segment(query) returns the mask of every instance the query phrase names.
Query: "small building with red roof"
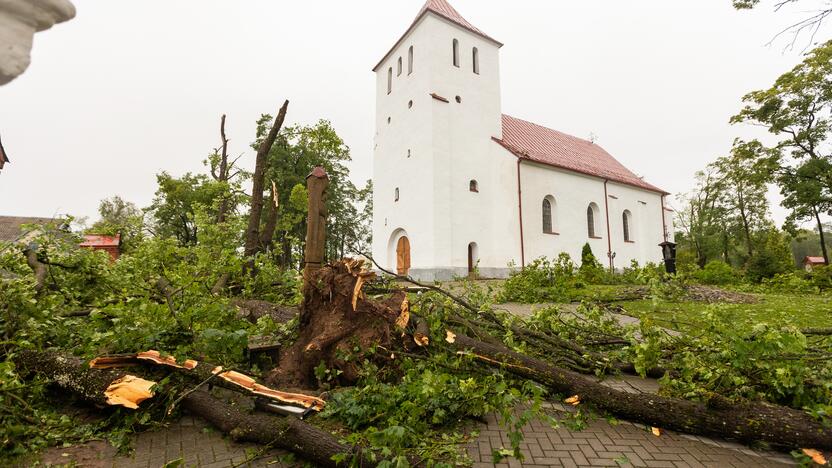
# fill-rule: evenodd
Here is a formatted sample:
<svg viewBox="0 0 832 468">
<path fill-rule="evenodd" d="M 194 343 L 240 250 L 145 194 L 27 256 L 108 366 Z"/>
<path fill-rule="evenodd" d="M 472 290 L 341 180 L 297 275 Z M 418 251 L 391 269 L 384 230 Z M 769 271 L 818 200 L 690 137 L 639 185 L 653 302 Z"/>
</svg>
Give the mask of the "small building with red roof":
<svg viewBox="0 0 832 468">
<path fill-rule="evenodd" d="M 665 205 L 666 191 L 640 177 L 594 141 L 581 138 L 501 112 L 500 53 L 503 44 L 464 18 L 447 0 L 428 0 L 410 25 L 372 70 L 376 73 L 376 129 L 374 159 L 373 258 L 386 269 L 426 280 L 445 280 L 474 273 L 487 277 L 506 277 L 510 271 L 509 264 L 520 267 L 539 257 L 555 258 L 563 251 L 579 262 L 582 246 L 588 242 L 599 261 L 612 268 L 663 261 L 660 244 L 673 241 L 673 212 Z M 551 105 L 553 116 L 559 116 L 556 102 Z"/>
<path fill-rule="evenodd" d="M 120 255 L 121 240 L 119 235 L 112 236 L 91 234 L 85 234 L 83 242 L 79 244 L 80 247 L 95 250 L 101 250 L 107 252 L 113 261 L 117 260 Z"/>
<path fill-rule="evenodd" d="M 810 256 L 806 256 L 803 261 L 802 264 L 804 268 L 807 272 L 811 273 L 815 267 L 827 265 L 824 257 Z"/>
</svg>

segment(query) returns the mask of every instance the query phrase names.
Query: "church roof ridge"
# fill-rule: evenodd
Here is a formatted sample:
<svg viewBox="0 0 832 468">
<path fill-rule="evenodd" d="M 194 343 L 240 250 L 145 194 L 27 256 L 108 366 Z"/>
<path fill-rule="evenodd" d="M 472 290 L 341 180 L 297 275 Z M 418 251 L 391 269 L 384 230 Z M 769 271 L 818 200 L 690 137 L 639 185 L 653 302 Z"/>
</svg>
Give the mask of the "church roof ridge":
<svg viewBox="0 0 832 468">
<path fill-rule="evenodd" d="M 375 72 L 381 65 L 400 44 L 426 14 L 432 13 L 445 19 L 457 25 L 498 45 L 501 48 L 503 44 L 485 33 L 466 20 L 447 0 L 427 0 L 425 4 L 419 12 L 412 23 L 400 38 L 394 45 L 373 68 Z"/>
<path fill-rule="evenodd" d="M 529 121 L 503 114 L 502 119 L 503 138 L 495 140 L 517 157 L 544 164 L 656 192 L 667 195 L 669 193 L 645 181 L 628 169 L 603 148 L 594 142 L 567 134 Z"/>
</svg>

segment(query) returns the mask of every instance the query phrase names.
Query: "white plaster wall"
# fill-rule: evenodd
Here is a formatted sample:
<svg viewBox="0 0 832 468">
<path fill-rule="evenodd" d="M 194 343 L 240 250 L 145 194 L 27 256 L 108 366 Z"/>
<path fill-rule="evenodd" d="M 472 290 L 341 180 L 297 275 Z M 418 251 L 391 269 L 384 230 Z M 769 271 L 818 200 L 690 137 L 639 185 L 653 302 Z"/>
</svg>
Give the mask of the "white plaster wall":
<svg viewBox="0 0 832 468">
<path fill-rule="evenodd" d="M 609 215 L 609 235 L 606 223 L 603 179 L 586 176 L 535 163 L 524 161 L 521 165 L 525 248 L 527 262 L 542 256 L 555 257 L 561 252 L 566 252 L 579 264 L 582 246 L 588 241 L 593 252 L 603 265 L 609 265 L 609 258 L 607 254 L 610 250 L 615 253 L 614 266 L 618 269 L 629 266 L 632 259 L 641 263 L 661 261 L 661 250 L 657 245 L 663 241 L 661 214 L 662 210 L 660 194 L 613 182 L 607 184 Z M 557 203 L 553 211 L 554 224 L 557 235 L 543 233 L 542 222 L 542 200 L 548 195 L 552 195 Z M 598 205 L 600 216 L 595 221 L 596 239 L 589 239 L 587 225 L 587 208 L 592 201 Z M 625 242 L 623 230 L 623 210 L 629 210 L 632 214 L 631 233 L 632 243 Z"/>
<path fill-rule="evenodd" d="M 434 264 L 433 251 L 430 245 L 433 240 L 433 211 L 434 203 L 432 141 L 432 99 L 428 93 L 431 68 L 427 45 L 430 41 L 427 30 L 419 24 L 377 69 L 376 128 L 374 158 L 374 190 L 373 257 L 386 268 L 396 270 L 395 254 L 390 248 L 393 233 L 400 229 L 405 231 L 411 245 L 411 268 L 426 268 Z M 411 75 L 407 70 L 408 48 L 414 46 L 414 66 Z M 390 67 L 394 70 L 392 93 L 387 94 L 387 74 Z M 397 61 L 400 56 L 403 60 L 403 73 L 397 76 Z M 394 192 L 398 186 L 400 195 L 399 202 L 394 202 Z M 413 107 L 408 109 L 408 102 L 413 100 Z"/>
</svg>

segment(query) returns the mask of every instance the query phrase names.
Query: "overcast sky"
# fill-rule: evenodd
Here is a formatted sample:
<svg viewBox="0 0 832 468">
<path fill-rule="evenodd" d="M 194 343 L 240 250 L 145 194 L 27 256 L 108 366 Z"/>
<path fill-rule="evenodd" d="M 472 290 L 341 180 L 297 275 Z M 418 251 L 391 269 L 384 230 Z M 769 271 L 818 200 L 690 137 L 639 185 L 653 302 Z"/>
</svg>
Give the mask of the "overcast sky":
<svg viewBox="0 0 832 468">
<path fill-rule="evenodd" d="M 288 123 L 309 123 L 328 118 L 353 151 L 352 175 L 357 184 L 372 177 L 371 153 L 374 130 L 374 77 L 370 69 L 405 31 L 423 4 L 423 0 L 306 0 L 301 2 L 254 0 L 74 0 L 78 17 L 35 36 L 32 65 L 25 74 L 0 89 L 0 134 L 12 162 L 0 175 L 0 215 L 48 216 L 67 213 L 96 219 L 98 200 L 117 194 L 141 206 L 148 206 L 155 190 L 155 174 L 164 170 L 176 175 L 203 170 L 201 162 L 218 144 L 219 117 L 226 112 L 232 154 L 246 153 L 240 163 L 252 168 L 255 122 L 261 113 L 274 113 L 284 99 L 290 99 Z M 799 62 L 808 38 L 801 38 L 796 48 L 784 51 L 786 39 L 767 45 L 777 31 L 800 18 L 813 1 L 787 12 L 773 13 L 769 4 L 753 12 L 736 12 L 728 0 L 590 0 L 570 1 L 512 0 L 450 0 L 471 23 L 501 42 L 503 112 L 582 137 L 596 136 L 598 143 L 635 172 L 672 193 L 689 191 L 695 172 L 728 150 L 734 137 L 758 135 L 753 129 L 727 124 L 746 92 L 771 85 L 776 78 Z M 828 24 L 817 38 L 830 38 Z M 776 219 L 784 218 L 783 209 L 775 208 Z"/>
</svg>

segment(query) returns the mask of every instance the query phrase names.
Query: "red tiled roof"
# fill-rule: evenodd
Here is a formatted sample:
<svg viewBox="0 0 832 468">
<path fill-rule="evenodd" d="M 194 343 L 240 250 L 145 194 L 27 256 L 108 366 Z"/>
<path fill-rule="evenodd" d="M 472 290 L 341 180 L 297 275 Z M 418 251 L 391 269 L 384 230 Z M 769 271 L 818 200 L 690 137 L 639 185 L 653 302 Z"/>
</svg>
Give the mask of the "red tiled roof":
<svg viewBox="0 0 832 468">
<path fill-rule="evenodd" d="M 503 44 L 489 36 L 474 26 L 458 13 L 450 4 L 447 0 L 428 0 L 411 25 L 397 42 L 379 62 L 373 69 L 375 72 L 387 58 L 398 46 L 402 41 L 412 30 L 425 14 L 431 12 L 469 31 L 495 43 L 501 48 Z"/>
<path fill-rule="evenodd" d="M 120 243 L 120 235 L 112 236 L 96 235 L 88 234 L 84 236 L 84 241 L 79 245 L 82 247 L 118 247 Z"/>
<path fill-rule="evenodd" d="M 818 257 L 808 256 L 804 259 L 803 264 L 809 263 L 814 264 L 825 264 L 825 260 L 824 257 Z"/>
<path fill-rule="evenodd" d="M 664 194 L 669 193 L 644 181 L 624 166 L 597 144 L 551 129 L 506 115 L 502 115 L 503 135 L 502 140 L 494 139 L 517 157 L 544 164 L 641 188 Z"/>
</svg>

